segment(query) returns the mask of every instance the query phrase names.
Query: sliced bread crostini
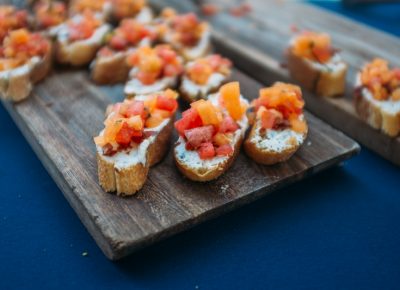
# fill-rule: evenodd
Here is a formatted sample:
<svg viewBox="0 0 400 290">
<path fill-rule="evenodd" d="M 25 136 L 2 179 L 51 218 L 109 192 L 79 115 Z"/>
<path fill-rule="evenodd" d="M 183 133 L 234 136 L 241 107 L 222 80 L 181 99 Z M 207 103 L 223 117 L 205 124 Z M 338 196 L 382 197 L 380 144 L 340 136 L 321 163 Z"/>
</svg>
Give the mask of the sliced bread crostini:
<svg viewBox="0 0 400 290">
<path fill-rule="evenodd" d="M 354 94 L 354 102 L 355 108 L 359 116 L 372 127 L 379 130 L 392 137 L 396 137 L 400 132 L 400 68 L 390 69 L 387 61 L 377 58 L 370 63 L 366 64 L 356 78 L 356 88 Z"/>
<path fill-rule="evenodd" d="M 292 78 L 300 84 L 303 88 L 320 96 L 327 97 L 335 97 L 343 94 L 345 90 L 347 64 L 342 60 L 338 50 L 331 47 L 331 39 L 329 35 L 325 33 L 318 33 L 309 31 L 305 31 L 292 39 L 287 52 L 288 69 Z"/>
<path fill-rule="evenodd" d="M 141 47 L 134 51 L 128 56 L 127 61 L 132 68 L 129 74 L 129 79 L 124 88 L 124 92 L 127 97 L 133 97 L 136 95 L 147 94 L 163 90 L 169 88 L 173 89 L 177 87 L 179 78 L 183 71 L 183 61 L 169 45 L 158 45 L 153 48 L 146 46 Z"/>
<path fill-rule="evenodd" d="M 233 82 L 223 85 L 218 93 L 209 96 L 207 100 L 201 100 L 191 103 L 191 108 L 182 113 L 182 118 L 175 123 L 175 127 L 179 134 L 179 138 L 175 144 L 174 153 L 174 157 L 176 165 L 183 175 L 192 180 L 203 182 L 215 179 L 227 171 L 234 161 L 240 150 L 241 145 L 248 127 L 248 120 L 245 112 L 248 106 L 248 101 L 241 96 L 240 91 L 239 83 Z"/>
<path fill-rule="evenodd" d="M 298 86 L 277 82 L 272 87 L 261 89 L 259 98 L 251 102 L 256 114 L 255 120 L 249 135 L 244 144 L 244 149 L 248 156 L 258 163 L 270 165 L 288 160 L 299 148 L 304 142 L 307 136 L 308 128 L 303 112 L 304 103 L 302 96 L 301 90 Z"/>
<path fill-rule="evenodd" d="M 161 39 L 165 42 L 171 45 L 184 57 L 186 61 L 194 60 L 198 58 L 203 57 L 210 53 L 212 48 L 211 43 L 211 34 L 209 24 L 198 19 L 195 13 L 189 13 L 180 15 L 173 12 L 174 11 L 170 9 L 163 12 L 162 15 L 166 14 L 160 24 L 159 29 L 161 35 Z"/>
<path fill-rule="evenodd" d="M 105 46 L 99 50 L 94 60 L 91 64 L 91 75 L 94 82 L 98 84 L 113 84 L 121 82 L 125 82 L 128 78 L 130 67 L 127 61 L 127 57 L 136 47 L 145 46 L 149 46 L 157 38 L 157 34 L 154 28 L 145 25 L 138 22 L 134 19 L 124 19 L 116 29 L 105 36 Z"/>
<path fill-rule="evenodd" d="M 98 136 L 94 138 L 97 150 L 97 157 L 99 182 L 103 189 L 108 192 L 115 192 L 119 195 L 124 196 L 132 195 L 142 188 L 147 178 L 149 168 L 160 161 L 168 151 L 175 113 L 178 106 L 177 99 L 177 93 L 171 90 L 155 93 L 156 94 L 138 96 L 134 99 L 115 104 L 108 108 L 106 114 L 105 127 Z"/>
<path fill-rule="evenodd" d="M 48 74 L 51 69 L 52 63 L 52 46 L 50 41 L 38 33 L 31 33 L 24 29 L 19 29 L 10 32 L 5 38 L 3 42 L 3 48 L 0 52 L 0 94 L 3 99 L 10 100 L 14 102 L 22 101 L 28 97 L 33 87 L 33 84 L 43 79 Z"/>
<path fill-rule="evenodd" d="M 103 44 L 104 38 L 111 29 L 110 25 L 102 22 L 102 20 L 96 17 L 96 15 L 89 11 L 86 11 L 82 14 L 76 15 L 63 24 L 57 29 L 56 44 L 56 61 L 61 64 L 66 64 L 77 67 L 89 64 L 95 57 L 97 52 Z"/>
<path fill-rule="evenodd" d="M 180 94 L 184 100 L 190 103 L 200 99 L 205 99 L 208 95 L 217 91 L 223 84 L 227 82 L 231 75 L 231 68 L 232 64 L 230 60 L 217 54 L 213 54 L 190 62 L 185 65 L 185 71 L 182 77 L 180 88 Z"/>
</svg>

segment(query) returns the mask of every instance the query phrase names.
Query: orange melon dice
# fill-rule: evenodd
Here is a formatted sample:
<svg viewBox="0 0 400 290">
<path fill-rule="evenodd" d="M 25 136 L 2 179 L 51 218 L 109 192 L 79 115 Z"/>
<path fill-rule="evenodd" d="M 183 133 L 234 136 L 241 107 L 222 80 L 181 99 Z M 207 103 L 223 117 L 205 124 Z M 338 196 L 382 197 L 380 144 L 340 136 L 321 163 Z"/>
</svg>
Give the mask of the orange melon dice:
<svg viewBox="0 0 400 290">
<path fill-rule="evenodd" d="M 200 100 L 191 104 L 192 107 L 196 109 L 199 114 L 201 119 L 204 126 L 209 125 L 218 125 L 220 122 L 220 118 L 219 118 L 217 109 L 210 101 Z"/>
<path fill-rule="evenodd" d="M 162 123 L 164 119 L 162 117 L 155 115 L 153 115 L 146 120 L 145 125 L 146 128 L 154 128 L 158 126 Z"/>
<path fill-rule="evenodd" d="M 141 116 L 136 115 L 131 117 L 130 117 L 127 122 L 129 126 L 135 130 L 142 130 L 143 128 L 143 121 L 141 117 Z"/>
<path fill-rule="evenodd" d="M 297 118 L 293 119 L 291 119 L 290 122 L 293 132 L 294 131 L 298 133 L 305 133 L 307 129 L 307 126 L 305 121 L 304 120 L 300 120 Z"/>
<path fill-rule="evenodd" d="M 222 99 L 224 105 L 227 110 L 232 118 L 235 120 L 239 120 L 243 116 L 243 112 L 240 100 L 240 87 L 239 82 L 233 82 L 225 84 L 221 87 L 219 92 Z"/>
</svg>

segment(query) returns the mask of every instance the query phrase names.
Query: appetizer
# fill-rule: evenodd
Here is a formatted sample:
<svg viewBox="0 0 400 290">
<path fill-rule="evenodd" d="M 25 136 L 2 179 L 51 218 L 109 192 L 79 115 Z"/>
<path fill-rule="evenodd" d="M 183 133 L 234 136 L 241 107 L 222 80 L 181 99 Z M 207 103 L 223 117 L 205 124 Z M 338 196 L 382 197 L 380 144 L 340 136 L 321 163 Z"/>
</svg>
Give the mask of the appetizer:
<svg viewBox="0 0 400 290">
<path fill-rule="evenodd" d="M 277 82 L 272 87 L 260 89 L 260 97 L 252 102 L 252 106 L 256 113 L 256 117 L 250 133 L 244 144 L 245 152 L 255 161 L 262 164 L 270 165 L 287 160 L 296 152 L 306 139 L 308 128 L 303 112 L 304 103 L 302 96 L 301 90 L 298 86 Z"/>
<path fill-rule="evenodd" d="M 110 0 L 111 4 L 111 16 L 113 20 L 119 21 L 125 18 L 129 18 L 134 17 L 136 21 L 141 23 L 146 24 L 151 22 L 153 18 L 153 13 L 151 9 L 146 5 L 146 0 Z"/>
<path fill-rule="evenodd" d="M 179 51 L 182 56 L 187 60 L 193 60 L 207 55 L 211 49 L 210 38 L 211 38 L 209 25 L 205 22 L 201 22 L 194 13 L 190 13 L 181 15 L 174 15 L 173 10 L 167 10 L 163 12 L 165 25 L 160 27 L 160 31 L 163 41 L 170 44 Z"/>
<path fill-rule="evenodd" d="M 15 7 L 10 5 L 0 5 L 0 42 L 1 44 L 6 36 L 7 36 L 8 32 L 14 30 L 22 28 L 27 28 L 29 24 L 28 14 L 26 10 L 19 10 Z"/>
<path fill-rule="evenodd" d="M 109 0 L 70 0 L 69 3 L 69 13 L 72 17 L 73 16 L 86 13 L 86 12 L 90 12 L 94 14 L 98 18 L 104 21 L 106 21 L 110 15 L 111 5 Z"/>
<path fill-rule="evenodd" d="M 182 119 L 175 122 L 175 127 L 179 134 L 179 138 L 174 149 L 174 156 L 178 169 L 189 179 L 202 182 L 211 180 L 217 178 L 229 168 L 238 154 L 248 126 L 248 120 L 246 114 L 248 103 L 240 94 L 239 82 L 233 82 L 223 85 L 220 89 L 218 93 L 208 96 L 208 100 L 201 100 L 191 103 L 191 108 L 182 113 Z"/>
<path fill-rule="evenodd" d="M 25 28 L 12 31 L 6 36 L 0 49 L 0 94 L 2 98 L 11 100 L 15 102 L 20 101 L 28 97 L 32 89 L 32 84 L 38 82 L 47 75 L 51 68 L 51 42 L 38 33 L 29 33 Z"/>
<path fill-rule="evenodd" d="M 217 54 L 213 54 L 190 62 L 186 64 L 184 74 L 183 74 L 180 88 L 180 92 L 183 98 L 188 102 L 192 102 L 201 99 L 205 99 L 209 94 L 218 90 L 220 86 L 228 80 L 231 74 L 231 68 L 232 64 L 230 60 L 224 58 Z"/>
<path fill-rule="evenodd" d="M 291 42 L 287 52 L 288 63 L 288 67 L 291 77 L 297 81 L 306 89 L 321 96 L 328 97 L 332 97 L 344 94 L 347 68 L 347 64 L 342 60 L 338 51 L 331 46 L 331 39 L 329 34 L 306 31 L 294 38 Z"/>
<path fill-rule="evenodd" d="M 35 3 L 34 7 L 35 19 L 35 25 L 36 29 L 49 31 L 51 33 L 52 28 L 57 27 L 65 21 L 67 17 L 67 12 L 66 3 L 59 1 L 53 1 L 43 0 Z"/>
<path fill-rule="evenodd" d="M 146 0 L 71 0 L 70 9 L 70 15 L 82 14 L 86 11 L 90 11 L 96 14 L 100 18 L 106 21 L 113 21 L 118 22 L 124 18 L 133 17 L 139 22 L 144 23 L 149 23 L 153 20 L 153 15 L 152 11 L 146 4 Z"/>
<path fill-rule="evenodd" d="M 92 73 L 91 71 L 92 79 L 99 84 L 110 84 L 127 81 L 130 68 L 126 60 L 127 57 L 134 47 L 140 46 L 149 45 L 156 39 L 157 35 L 155 31 L 152 28 L 140 23 L 133 19 L 123 19 L 120 26 L 106 36 L 106 45 L 98 51 L 96 58 L 91 65 Z"/>
<path fill-rule="evenodd" d="M 356 83 L 356 88 L 354 96 L 354 102 L 356 110 L 361 119 L 365 121 L 374 128 L 382 130 L 386 134 L 392 137 L 397 136 L 400 132 L 400 68 L 390 69 L 387 61 L 378 58 L 365 65 L 357 76 Z"/>
<path fill-rule="evenodd" d="M 75 16 L 69 20 L 58 29 L 56 44 L 56 60 L 62 64 L 69 64 L 73 66 L 81 66 L 89 64 L 94 58 L 99 48 L 102 46 L 104 37 L 111 29 L 110 25 L 102 23 L 92 12 L 86 11 L 84 14 Z"/>
<path fill-rule="evenodd" d="M 177 99 L 177 93 L 171 90 L 155 93 L 155 94 L 138 96 L 134 99 L 115 104 L 108 108 L 106 113 L 105 128 L 100 132 L 99 136 L 94 138 L 97 149 L 98 171 L 100 185 L 108 192 L 115 192 L 119 195 L 132 195 L 142 188 L 146 180 L 149 168 L 161 160 L 168 150 L 175 112 L 178 106 Z"/>
<path fill-rule="evenodd" d="M 129 74 L 130 74 L 130 80 L 125 84 L 124 92 L 127 97 L 155 92 L 169 88 L 175 88 L 177 85 L 179 77 L 183 71 L 182 60 L 169 45 L 157 45 L 154 49 L 147 46 L 141 47 L 128 56 L 127 63 L 133 67 Z"/>
</svg>

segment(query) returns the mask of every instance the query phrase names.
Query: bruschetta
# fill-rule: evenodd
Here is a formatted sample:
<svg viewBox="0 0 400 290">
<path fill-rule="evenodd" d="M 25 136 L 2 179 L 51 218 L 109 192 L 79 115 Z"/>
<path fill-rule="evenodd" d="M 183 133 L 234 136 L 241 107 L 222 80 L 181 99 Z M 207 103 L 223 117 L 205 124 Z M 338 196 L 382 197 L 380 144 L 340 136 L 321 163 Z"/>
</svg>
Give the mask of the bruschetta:
<svg viewBox="0 0 400 290">
<path fill-rule="evenodd" d="M 255 111 L 256 117 L 249 135 L 244 143 L 244 149 L 248 156 L 258 163 L 270 165 L 288 160 L 300 147 L 304 142 L 307 136 L 308 128 L 306 120 L 303 113 L 304 102 L 302 98 L 301 90 L 298 86 L 282 83 L 276 83 L 271 87 L 261 89 L 259 97 L 251 103 Z"/>
<path fill-rule="evenodd" d="M 111 5 L 110 12 L 112 20 L 118 22 L 125 18 L 133 18 L 137 21 L 143 24 L 147 24 L 151 22 L 154 16 L 151 8 L 147 6 L 146 0 L 110 0 Z"/>
<path fill-rule="evenodd" d="M 91 76 L 95 83 L 102 84 L 112 84 L 121 82 L 125 82 L 128 78 L 130 67 L 128 64 L 126 59 L 129 54 L 134 48 L 147 45 L 148 47 L 157 37 L 157 33 L 153 28 L 140 23 L 133 19 L 124 19 L 121 22 L 119 27 L 105 37 L 106 46 L 100 49 L 91 65 Z"/>
<path fill-rule="evenodd" d="M 102 45 L 104 41 L 104 38 L 111 29 L 110 25 L 104 23 L 91 12 L 87 11 L 83 14 L 77 15 L 69 20 L 58 29 L 56 43 L 56 58 L 57 62 L 74 66 L 83 66 L 89 64 L 95 57 L 98 50 Z"/>
<path fill-rule="evenodd" d="M 287 51 L 287 55 L 288 67 L 291 77 L 300 84 L 303 88 L 320 96 L 327 97 L 335 97 L 343 94 L 345 90 L 345 85 L 347 68 L 347 64 L 342 60 L 338 50 L 331 47 L 331 39 L 329 34 L 306 31 L 293 38 Z"/>
<path fill-rule="evenodd" d="M 119 195 L 132 195 L 141 189 L 145 182 L 150 167 L 162 160 L 168 150 L 170 141 L 170 137 L 173 130 L 173 123 L 175 112 L 178 106 L 177 99 L 177 94 L 171 90 L 164 91 L 149 95 L 140 95 L 133 99 L 118 103 L 108 108 L 106 114 L 105 127 L 98 136 L 94 138 L 97 150 L 98 171 L 99 183 L 106 192 L 115 192 Z"/>
<path fill-rule="evenodd" d="M 217 54 L 213 54 L 190 62 L 185 65 L 185 71 L 182 77 L 180 88 L 181 97 L 190 103 L 199 99 L 205 99 L 210 94 L 217 91 L 220 87 L 222 85 L 227 82 L 230 77 L 232 64 L 230 60 Z"/>
<path fill-rule="evenodd" d="M 160 27 L 160 33 L 163 41 L 171 45 L 188 61 L 196 59 L 207 55 L 211 50 L 211 32 L 208 23 L 200 21 L 194 13 L 191 13 L 179 15 L 175 15 L 170 15 L 164 16 L 164 22 Z"/>
<path fill-rule="evenodd" d="M 215 179 L 227 171 L 234 161 L 240 150 L 241 145 L 248 127 L 248 120 L 245 112 L 248 106 L 248 101 L 241 96 L 240 91 L 239 83 L 234 82 L 223 85 L 220 89 L 219 92 L 209 96 L 207 100 L 201 100 L 191 103 L 191 108 L 182 113 L 182 118 L 175 122 L 175 127 L 179 134 L 179 138 L 176 143 L 174 150 L 174 157 L 176 165 L 183 175 L 192 180 L 203 182 Z"/>
<path fill-rule="evenodd" d="M 90 11 L 96 14 L 96 16 L 100 18 L 105 21 L 110 21 L 118 23 L 121 20 L 125 18 L 135 18 L 138 22 L 145 23 L 150 23 L 153 18 L 153 13 L 151 9 L 147 6 L 145 0 L 71 0 L 70 7 L 70 15 L 82 14 L 86 11 Z"/>
<path fill-rule="evenodd" d="M 22 9 L 18 9 L 11 5 L 0 5 L 0 43 L 2 43 L 4 39 L 10 31 L 22 28 L 28 28 L 30 23 L 29 19 L 29 15 L 27 11 Z"/>
<path fill-rule="evenodd" d="M 51 42 L 38 33 L 29 33 L 25 28 L 12 31 L 4 38 L 3 45 L 0 50 L 0 94 L 2 98 L 16 102 L 20 101 L 28 97 L 32 89 L 34 83 L 38 82 L 46 76 L 51 69 L 52 59 L 52 53 Z"/>
<path fill-rule="evenodd" d="M 129 81 L 125 84 L 124 92 L 127 97 L 132 97 L 136 95 L 147 94 L 167 89 L 168 88 L 175 88 L 178 84 L 179 77 L 183 71 L 183 61 L 169 45 L 158 45 L 153 48 L 145 46 L 139 48 L 128 56 L 127 63 L 133 67 L 130 72 Z"/>
<path fill-rule="evenodd" d="M 355 108 L 359 116 L 372 127 L 381 130 L 386 134 L 392 137 L 398 136 L 400 132 L 400 68 L 390 69 L 387 61 L 377 58 L 370 63 L 366 64 L 356 78 L 356 87 L 354 95 L 354 100 Z"/>
<path fill-rule="evenodd" d="M 34 11 L 35 19 L 34 23 L 35 29 L 49 33 L 49 36 L 55 36 L 56 32 L 56 27 L 59 27 L 66 20 L 68 15 L 66 3 L 61 1 L 56 1 L 42 0 L 36 2 L 33 9 Z"/>
</svg>

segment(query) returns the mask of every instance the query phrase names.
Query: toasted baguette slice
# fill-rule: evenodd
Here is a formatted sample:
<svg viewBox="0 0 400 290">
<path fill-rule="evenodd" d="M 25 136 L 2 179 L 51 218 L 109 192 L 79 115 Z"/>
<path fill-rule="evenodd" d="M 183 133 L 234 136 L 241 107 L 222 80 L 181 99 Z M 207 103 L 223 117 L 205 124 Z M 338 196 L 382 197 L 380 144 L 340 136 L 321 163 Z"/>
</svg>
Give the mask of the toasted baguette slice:
<svg viewBox="0 0 400 290">
<path fill-rule="evenodd" d="M 217 91 L 222 85 L 228 81 L 231 75 L 231 68 L 232 64 L 230 60 L 222 57 L 216 53 L 202 58 L 196 59 L 198 60 L 188 62 L 185 66 L 185 72 L 182 77 L 181 81 L 180 90 L 181 94 L 186 101 L 190 103 L 199 99 L 206 99 L 208 95 Z M 200 72 L 205 72 L 205 77 L 210 73 L 204 84 L 198 84 L 196 81 L 204 82 L 204 75 Z"/>
<path fill-rule="evenodd" d="M 133 195 L 142 188 L 147 178 L 149 168 L 162 160 L 169 148 L 169 142 L 173 127 L 173 117 L 154 128 L 150 129 L 145 129 L 145 131 L 152 131 L 156 133 L 146 139 L 135 148 L 128 151 L 119 152 L 111 157 L 104 155 L 101 147 L 97 147 L 98 176 L 100 184 L 105 191 L 110 192 L 115 192 L 121 196 L 126 196 Z"/>
<path fill-rule="evenodd" d="M 242 119 L 238 121 L 239 127 L 233 134 L 231 144 L 234 149 L 233 153 L 228 156 L 217 156 L 211 159 L 202 160 L 196 151 L 186 149 L 186 141 L 180 136 L 174 147 L 174 157 L 177 167 L 182 174 L 193 181 L 206 182 L 217 178 L 227 171 L 233 163 L 240 151 L 241 145 L 244 139 L 245 133 L 248 127 L 248 120 L 246 114 L 244 114 Z M 208 98 L 214 105 L 218 106 L 218 93 L 212 95 Z M 247 103 L 245 99 L 241 97 L 241 99 Z"/>
<path fill-rule="evenodd" d="M 354 94 L 354 104 L 356 111 L 361 119 L 368 123 L 372 127 L 379 130 L 392 137 L 396 137 L 400 132 L 400 101 L 395 101 L 390 99 L 385 101 L 376 100 L 371 93 L 368 88 L 361 86 L 360 74 L 357 74 L 356 81 L 356 86 L 357 88 Z"/>
<path fill-rule="evenodd" d="M 325 64 L 323 64 L 300 57 L 294 54 L 291 48 L 289 47 L 287 54 L 288 67 L 291 77 L 307 90 L 315 93 L 320 96 L 327 97 L 335 97 L 343 94 L 345 90 L 345 83 L 346 79 L 347 65 L 341 58 L 339 54 L 335 54 L 329 62 Z"/>
<path fill-rule="evenodd" d="M 97 56 L 95 60 L 90 64 L 91 70 L 91 76 L 94 82 L 98 84 L 113 84 L 127 81 L 130 69 L 130 67 L 126 61 L 127 54 L 129 53 L 124 51 L 122 52 L 118 52 L 110 56 Z"/>
<path fill-rule="evenodd" d="M 244 147 L 246 154 L 259 164 L 270 165 L 285 161 L 289 159 L 300 147 L 304 142 L 307 136 L 307 132 L 308 130 L 303 133 L 298 133 L 288 128 L 283 130 L 275 130 L 271 129 L 265 130 L 262 129 L 260 120 L 257 120 L 254 124 L 247 139 L 244 141 Z M 304 116 L 300 117 L 304 119 Z"/>
<path fill-rule="evenodd" d="M 125 82 L 127 81 L 131 67 L 127 62 L 127 58 L 129 55 L 135 48 L 131 47 L 126 50 L 122 51 L 113 52 L 113 54 L 109 56 L 105 56 L 101 55 L 101 50 L 98 52 L 96 57 L 90 65 L 91 71 L 91 76 L 94 82 L 98 84 L 113 84 Z M 143 46 L 150 46 L 152 41 L 148 38 L 144 38 L 138 43 L 138 47 Z M 108 48 L 106 46 L 102 48 Z"/>
<path fill-rule="evenodd" d="M 14 69 L 4 71 L 0 71 L 0 96 L 4 99 L 16 102 L 22 101 L 28 97 L 33 87 L 33 84 L 41 80 L 50 72 L 52 65 L 52 50 L 50 44 L 50 48 L 46 55 L 42 58 L 36 57 L 31 58 L 28 62 L 21 66 Z"/>
<path fill-rule="evenodd" d="M 131 98 L 137 95 L 143 95 L 152 93 L 164 90 L 168 88 L 174 89 L 177 85 L 178 81 L 178 77 L 165 77 L 150 85 L 145 85 L 139 80 L 135 78 L 132 79 L 127 82 L 124 88 L 124 93 L 127 98 Z M 131 75 L 133 70 L 135 72 L 135 68 L 131 70 Z"/>
<path fill-rule="evenodd" d="M 104 24 L 97 28 L 96 30 L 90 38 L 73 42 L 68 42 L 68 31 L 66 26 L 64 23 L 63 27 L 59 28 L 57 33 L 56 48 L 56 58 L 57 62 L 74 66 L 83 66 L 88 64 L 94 59 L 99 48 L 102 46 L 104 37 L 111 29 L 111 26 L 108 24 Z M 74 17 L 82 17 L 78 15 Z"/>
</svg>

